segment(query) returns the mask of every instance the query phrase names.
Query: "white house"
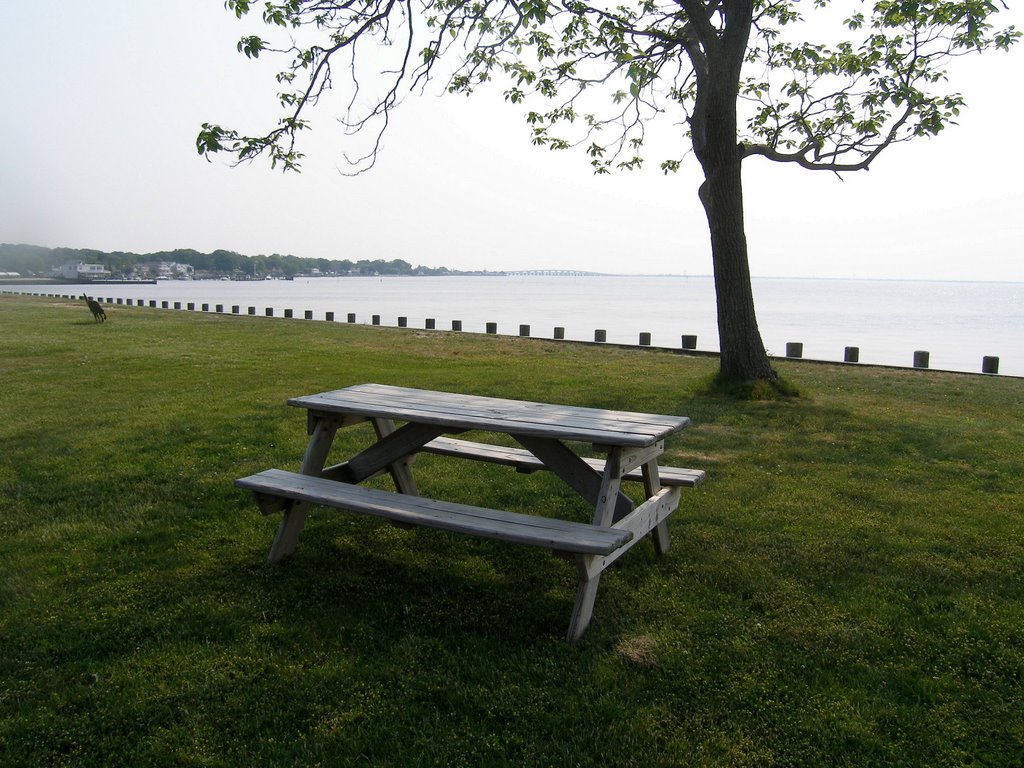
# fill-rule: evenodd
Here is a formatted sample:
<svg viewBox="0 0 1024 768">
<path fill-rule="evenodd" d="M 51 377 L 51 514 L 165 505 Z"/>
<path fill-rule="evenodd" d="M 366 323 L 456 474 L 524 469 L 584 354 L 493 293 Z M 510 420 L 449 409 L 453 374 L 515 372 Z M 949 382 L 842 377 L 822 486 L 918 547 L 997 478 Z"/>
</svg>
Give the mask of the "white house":
<svg viewBox="0 0 1024 768">
<path fill-rule="evenodd" d="M 63 264 L 59 269 L 61 278 L 71 280 L 89 280 L 100 279 L 111 276 L 111 272 L 105 268 L 102 264 L 88 264 L 82 262 Z"/>
</svg>

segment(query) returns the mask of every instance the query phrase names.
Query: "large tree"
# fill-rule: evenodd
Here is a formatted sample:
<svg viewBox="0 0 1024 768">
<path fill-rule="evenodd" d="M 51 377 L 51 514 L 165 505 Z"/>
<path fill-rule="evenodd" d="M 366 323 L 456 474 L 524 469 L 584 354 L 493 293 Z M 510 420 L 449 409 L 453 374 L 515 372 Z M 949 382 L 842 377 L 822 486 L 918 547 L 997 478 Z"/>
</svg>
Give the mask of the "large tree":
<svg viewBox="0 0 1024 768">
<path fill-rule="evenodd" d="M 264 23 L 285 30 L 290 43 L 282 47 L 252 34 L 241 39 L 237 49 L 251 58 L 270 52 L 284 55 L 288 63 L 280 73 L 282 118 L 269 132 L 251 135 L 205 123 L 196 142 L 200 153 L 228 152 L 242 162 L 263 155 L 288 171 L 299 168 L 298 135 L 308 124 L 306 114 L 336 88 L 343 91 L 342 120 L 351 133 L 370 136 L 366 151 L 349 160 L 356 172 L 372 167 L 388 122 L 402 95 L 439 78 L 451 92 L 469 92 L 483 83 L 497 81 L 509 102 L 524 105 L 533 143 L 558 150 L 581 145 L 597 173 L 642 165 L 647 125 L 654 119 L 676 126 L 685 143 L 660 165 L 665 172 L 676 171 L 690 148 L 704 174 L 698 193 L 709 223 L 717 300 L 722 379 L 749 382 L 776 379 L 758 330 L 752 296 L 744 222 L 741 168 L 744 159 L 756 157 L 813 170 L 840 173 L 866 169 L 886 147 L 941 131 L 955 119 L 964 99 L 944 89 L 947 65 L 957 56 L 993 48 L 1007 49 L 1020 35 L 1013 28 L 997 29 L 990 20 L 1001 8 L 993 1 L 889 0 L 830 2 L 821 0 L 626 0 L 620 4 L 589 0 L 267 0 L 261 6 Z M 226 6 L 241 18 L 252 10 L 253 0 L 227 0 Z"/>
</svg>

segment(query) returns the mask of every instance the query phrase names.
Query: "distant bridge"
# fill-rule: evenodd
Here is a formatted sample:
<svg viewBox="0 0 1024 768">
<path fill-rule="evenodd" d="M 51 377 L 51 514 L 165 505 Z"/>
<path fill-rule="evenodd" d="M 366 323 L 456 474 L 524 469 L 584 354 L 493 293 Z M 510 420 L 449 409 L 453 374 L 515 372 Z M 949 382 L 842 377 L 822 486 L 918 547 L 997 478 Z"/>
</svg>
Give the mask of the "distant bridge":
<svg viewBox="0 0 1024 768">
<path fill-rule="evenodd" d="M 576 270 L 533 269 L 535 270 L 505 271 L 504 274 L 510 276 L 555 276 L 559 277 L 568 276 L 574 277 L 585 276 L 604 276 L 603 273 L 592 272 Z"/>
</svg>

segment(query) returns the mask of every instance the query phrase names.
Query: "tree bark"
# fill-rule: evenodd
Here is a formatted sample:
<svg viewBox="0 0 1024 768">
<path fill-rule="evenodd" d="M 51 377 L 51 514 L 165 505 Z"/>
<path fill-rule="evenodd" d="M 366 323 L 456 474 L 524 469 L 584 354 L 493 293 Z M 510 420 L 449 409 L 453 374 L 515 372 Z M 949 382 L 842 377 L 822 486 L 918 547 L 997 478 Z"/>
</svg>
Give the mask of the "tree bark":
<svg viewBox="0 0 1024 768">
<path fill-rule="evenodd" d="M 751 25 L 749 3 L 727 3 L 731 7 L 725 31 L 720 39 L 706 42 L 702 56 L 694 62 L 697 75 L 696 99 L 690 122 L 695 154 L 706 176 L 698 192 L 709 223 L 713 260 L 721 357 L 719 378 L 732 381 L 777 381 L 777 375 L 771 366 L 758 328 L 754 306 L 745 233 L 741 170 L 743 152 L 738 142 L 736 110 L 741 68 Z"/>
<path fill-rule="evenodd" d="M 770 364 L 758 327 L 754 306 L 743 217 L 742 187 L 740 160 L 706 165 L 706 180 L 700 189 L 700 197 L 705 209 L 710 231 L 716 293 L 719 340 L 721 353 L 720 376 L 726 380 L 749 381 L 761 380 L 776 381 L 777 375 Z"/>
</svg>

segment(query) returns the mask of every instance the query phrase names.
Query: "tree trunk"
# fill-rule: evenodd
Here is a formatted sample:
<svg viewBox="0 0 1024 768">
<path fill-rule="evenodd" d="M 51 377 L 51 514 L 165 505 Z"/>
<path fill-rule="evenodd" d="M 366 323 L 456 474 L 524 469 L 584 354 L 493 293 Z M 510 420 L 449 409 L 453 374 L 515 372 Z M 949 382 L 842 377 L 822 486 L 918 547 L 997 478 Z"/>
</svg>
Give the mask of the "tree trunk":
<svg viewBox="0 0 1024 768">
<path fill-rule="evenodd" d="M 777 375 L 770 364 L 757 324 L 751 284 L 744 224 L 740 159 L 733 160 L 705 167 L 707 178 L 700 190 L 700 198 L 705 208 L 710 231 L 715 283 L 720 350 L 720 378 L 727 380 L 749 382 L 759 380 L 776 381 Z"/>
<path fill-rule="evenodd" d="M 758 329 L 754 307 L 745 234 L 741 172 L 743 149 L 738 143 L 736 110 L 739 90 L 740 74 L 751 24 L 751 6 L 747 2 L 726 3 L 727 25 L 721 38 L 707 44 L 704 51 L 692 53 L 697 77 L 696 99 L 690 121 L 694 150 L 706 176 L 698 194 L 705 209 L 710 231 L 715 281 L 721 359 L 720 378 L 729 381 L 752 382 L 760 380 L 775 382 L 778 376 L 771 366 Z"/>
</svg>

